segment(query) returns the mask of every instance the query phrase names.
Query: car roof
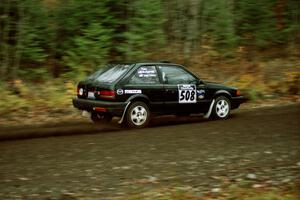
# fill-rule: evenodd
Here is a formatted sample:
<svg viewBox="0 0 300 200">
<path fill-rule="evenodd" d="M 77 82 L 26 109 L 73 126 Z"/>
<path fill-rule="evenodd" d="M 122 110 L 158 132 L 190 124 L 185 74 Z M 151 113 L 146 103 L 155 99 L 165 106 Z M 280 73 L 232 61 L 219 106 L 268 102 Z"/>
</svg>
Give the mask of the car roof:
<svg viewBox="0 0 300 200">
<path fill-rule="evenodd" d="M 139 65 L 137 66 L 146 65 L 167 65 L 165 64 L 169 65 L 173 65 L 182 66 L 179 64 L 172 63 L 168 61 L 157 61 L 155 62 L 151 61 L 153 62 L 147 61 L 143 61 L 145 62 L 127 62 L 129 63 L 123 62 L 125 63 L 119 62 L 113 62 L 108 64 L 117 64 L 132 65 Z"/>
</svg>

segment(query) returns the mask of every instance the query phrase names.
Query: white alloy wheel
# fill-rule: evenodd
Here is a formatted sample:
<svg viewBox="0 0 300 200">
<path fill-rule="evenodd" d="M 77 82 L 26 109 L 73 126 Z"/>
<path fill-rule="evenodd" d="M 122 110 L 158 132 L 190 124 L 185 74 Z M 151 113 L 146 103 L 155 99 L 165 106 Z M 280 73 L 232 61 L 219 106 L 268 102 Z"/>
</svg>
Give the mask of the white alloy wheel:
<svg viewBox="0 0 300 200">
<path fill-rule="evenodd" d="M 222 118 L 228 115 L 229 109 L 229 105 L 226 100 L 222 100 L 224 99 L 220 100 L 216 103 L 216 113 L 218 116 L 218 117 Z"/>
<path fill-rule="evenodd" d="M 143 124 L 147 119 L 148 114 L 146 109 L 142 106 L 138 106 L 134 107 L 131 111 L 130 116 L 131 116 L 131 120 L 135 125 L 139 126 Z"/>
<path fill-rule="evenodd" d="M 129 107 L 126 113 L 126 117 L 127 125 L 131 128 L 141 128 L 145 127 L 149 124 L 151 113 L 147 104 L 143 102 L 137 101 L 138 102 L 133 102 Z"/>
<path fill-rule="evenodd" d="M 218 96 L 220 97 L 216 98 L 215 103 L 213 108 L 212 117 L 219 119 L 225 119 L 229 116 L 231 108 L 230 100 L 227 97 L 223 96 Z"/>
</svg>

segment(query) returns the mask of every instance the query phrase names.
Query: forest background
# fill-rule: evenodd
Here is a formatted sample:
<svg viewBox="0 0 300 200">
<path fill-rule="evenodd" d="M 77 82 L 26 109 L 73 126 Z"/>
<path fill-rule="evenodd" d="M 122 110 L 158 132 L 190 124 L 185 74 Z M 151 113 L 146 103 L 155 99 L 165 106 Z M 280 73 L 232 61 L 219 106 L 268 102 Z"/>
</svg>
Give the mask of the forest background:
<svg viewBox="0 0 300 200">
<path fill-rule="evenodd" d="M 205 80 L 221 82 L 241 88 L 254 102 L 286 98 L 293 101 L 299 100 L 300 80 L 300 0 L 184 0 L 80 0 L 0 0 L 0 124 L 7 124 L 11 121 L 15 123 L 32 123 L 32 119 L 41 122 L 45 122 L 50 118 L 59 119 L 58 115 L 72 118 L 75 111 L 72 107 L 71 100 L 76 94 L 76 86 L 77 82 L 109 62 L 118 62 L 153 61 L 166 60 L 185 65 Z"/>
</svg>

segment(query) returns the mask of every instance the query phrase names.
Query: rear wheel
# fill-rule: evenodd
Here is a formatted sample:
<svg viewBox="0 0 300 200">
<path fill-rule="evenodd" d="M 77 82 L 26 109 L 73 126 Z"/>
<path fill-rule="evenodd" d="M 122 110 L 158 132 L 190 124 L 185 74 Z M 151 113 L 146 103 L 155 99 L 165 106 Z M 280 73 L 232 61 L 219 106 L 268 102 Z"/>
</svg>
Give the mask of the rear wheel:
<svg viewBox="0 0 300 200">
<path fill-rule="evenodd" d="M 151 115 L 148 105 L 143 102 L 133 102 L 129 107 L 126 113 L 126 119 L 127 125 L 131 128 L 141 128 L 145 127 L 149 124 L 150 118 L 150 113 Z"/>
<path fill-rule="evenodd" d="M 225 96 L 221 96 L 217 98 L 216 99 L 213 108 L 212 113 L 212 117 L 216 119 L 224 119 L 228 118 L 229 114 L 230 114 L 231 106 L 230 100 L 226 97 Z"/>
<path fill-rule="evenodd" d="M 92 112 L 91 115 L 91 120 L 95 123 L 99 124 L 104 123 L 108 123 L 112 120 L 112 116 L 107 114 L 101 114 L 96 112 Z"/>
</svg>

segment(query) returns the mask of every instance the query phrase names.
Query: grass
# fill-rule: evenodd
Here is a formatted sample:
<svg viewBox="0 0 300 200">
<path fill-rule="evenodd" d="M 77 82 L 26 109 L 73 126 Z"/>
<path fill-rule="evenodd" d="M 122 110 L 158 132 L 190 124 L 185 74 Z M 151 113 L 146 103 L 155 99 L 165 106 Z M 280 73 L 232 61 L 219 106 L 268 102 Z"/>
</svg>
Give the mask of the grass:
<svg viewBox="0 0 300 200">
<path fill-rule="evenodd" d="M 115 200 L 300 200 L 300 184 L 296 185 L 288 186 L 280 188 L 245 188 L 233 185 L 222 191 L 218 193 L 210 193 L 204 196 L 187 190 L 171 189 L 157 189 L 152 191 L 148 191 L 144 193 L 137 194 L 115 198 Z"/>
</svg>

